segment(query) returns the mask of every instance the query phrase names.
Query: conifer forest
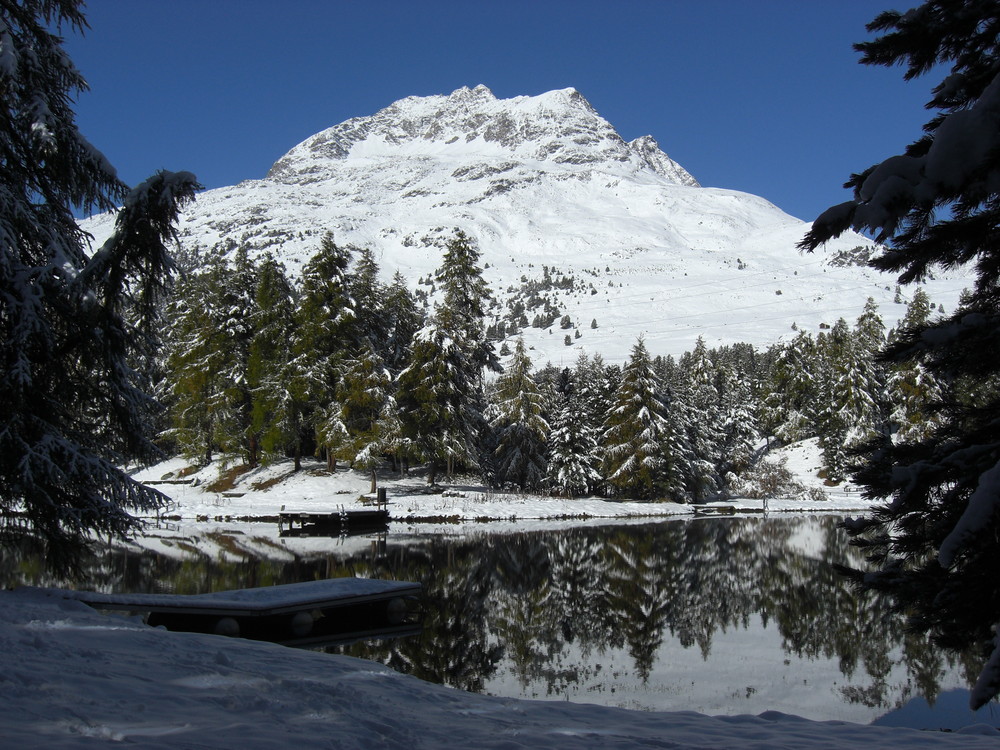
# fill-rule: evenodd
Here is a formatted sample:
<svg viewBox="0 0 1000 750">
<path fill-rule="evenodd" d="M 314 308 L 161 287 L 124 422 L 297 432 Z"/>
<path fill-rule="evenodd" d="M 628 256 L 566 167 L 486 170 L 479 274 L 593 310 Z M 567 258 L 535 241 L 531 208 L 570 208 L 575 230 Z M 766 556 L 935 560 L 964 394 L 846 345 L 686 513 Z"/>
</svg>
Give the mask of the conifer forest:
<svg viewBox="0 0 1000 750">
<path fill-rule="evenodd" d="M 479 253 L 472 239 L 457 230 L 446 244 L 433 281 L 440 293 L 434 305 L 412 293 L 399 273 L 386 285 L 371 251 L 340 246 L 327 234 L 295 280 L 271 254 L 254 259 L 239 249 L 229 257 L 189 258 L 164 315 L 164 344 L 155 368 L 158 394 L 167 407 L 161 415 L 161 447 L 204 463 L 220 457 L 225 463 L 252 467 L 275 460 L 316 455 L 336 465 L 368 470 L 385 461 L 402 473 L 423 466 L 429 483 L 460 473 L 475 473 L 493 487 L 570 496 L 588 495 L 685 503 L 790 490 L 791 476 L 766 459 L 767 447 L 818 437 L 827 481 L 838 484 L 848 475 L 852 447 L 878 436 L 910 439 L 927 433 L 935 419 L 926 407 L 938 387 L 918 361 L 892 365 L 879 361 L 877 353 L 906 329 L 925 324 L 938 310 L 921 288 L 913 293 L 898 330 L 887 330 L 872 300 L 854 322 L 842 319 L 815 335 L 803 330 L 763 351 L 743 343 L 710 350 L 702 341 L 678 359 L 649 351 L 640 337 L 623 365 L 605 363 L 600 354 L 581 354 L 572 367 L 534 366 L 521 338 L 505 335 L 504 317 L 483 278 Z M 497 350 L 508 356 L 501 368 Z"/>
</svg>

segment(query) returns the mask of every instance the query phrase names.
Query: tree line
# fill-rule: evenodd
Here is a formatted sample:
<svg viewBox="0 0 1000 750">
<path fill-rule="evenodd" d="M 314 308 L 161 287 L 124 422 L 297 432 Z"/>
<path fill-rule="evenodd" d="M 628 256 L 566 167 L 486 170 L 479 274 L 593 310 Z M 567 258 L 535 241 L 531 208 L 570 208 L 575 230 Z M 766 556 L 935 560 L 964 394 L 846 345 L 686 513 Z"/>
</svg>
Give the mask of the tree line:
<svg viewBox="0 0 1000 750">
<path fill-rule="evenodd" d="M 928 430 L 934 418 L 923 408 L 935 390 L 933 380 L 916 364 L 889 368 L 877 362 L 877 352 L 899 332 L 887 332 L 872 299 L 852 326 L 843 318 L 816 336 L 800 330 L 790 341 L 760 351 L 744 343 L 710 350 L 702 339 L 679 359 L 652 355 L 640 337 L 624 365 L 606 364 L 600 355 L 581 354 L 572 368 L 534 367 L 522 339 L 516 338 L 505 368 L 501 368 L 487 330 L 492 293 L 484 280 L 475 241 L 457 229 L 447 242 L 433 281 L 441 291 L 440 301 L 427 313 L 398 273 L 385 285 L 372 251 L 340 246 L 327 234 L 295 283 L 271 254 L 251 259 L 244 250 L 200 260 L 180 280 L 165 315 L 165 345 L 159 364 L 160 394 L 168 408 L 162 434 L 166 447 L 205 464 L 217 457 L 249 467 L 291 456 L 298 470 L 305 455 L 321 456 L 332 470 L 341 462 L 368 470 L 387 460 L 397 469 L 425 463 L 431 484 L 441 473 L 474 472 L 495 487 L 573 496 L 596 494 L 609 497 L 696 502 L 748 492 L 759 477 L 762 441 L 783 444 L 818 436 L 828 477 L 833 484 L 844 479 L 850 447 L 878 434 L 906 437 Z M 909 303 L 900 330 L 923 324 L 935 310 L 920 288 Z"/>
</svg>

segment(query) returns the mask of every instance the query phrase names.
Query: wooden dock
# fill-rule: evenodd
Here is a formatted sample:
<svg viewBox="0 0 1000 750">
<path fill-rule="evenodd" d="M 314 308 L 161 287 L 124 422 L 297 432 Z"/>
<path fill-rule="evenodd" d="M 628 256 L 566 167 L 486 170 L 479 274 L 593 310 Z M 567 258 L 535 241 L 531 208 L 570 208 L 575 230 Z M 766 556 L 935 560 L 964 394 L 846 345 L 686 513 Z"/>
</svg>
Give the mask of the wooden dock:
<svg viewBox="0 0 1000 750">
<path fill-rule="evenodd" d="M 272 641 L 295 646 L 344 643 L 371 638 L 396 637 L 418 633 L 421 628 L 419 598 L 422 588 L 419 583 L 357 578 L 337 578 L 291 584 L 190 595 L 156 594 L 110 594 L 62 589 L 42 589 L 54 595 L 83 602 L 99 610 L 145 613 L 148 624 L 178 631 L 209 633 Z"/>
<path fill-rule="evenodd" d="M 390 517 L 388 508 L 380 507 L 348 510 L 342 508 L 337 511 L 324 513 L 304 512 L 280 512 L 278 518 L 279 536 L 323 536 L 346 535 L 387 530 Z"/>
</svg>

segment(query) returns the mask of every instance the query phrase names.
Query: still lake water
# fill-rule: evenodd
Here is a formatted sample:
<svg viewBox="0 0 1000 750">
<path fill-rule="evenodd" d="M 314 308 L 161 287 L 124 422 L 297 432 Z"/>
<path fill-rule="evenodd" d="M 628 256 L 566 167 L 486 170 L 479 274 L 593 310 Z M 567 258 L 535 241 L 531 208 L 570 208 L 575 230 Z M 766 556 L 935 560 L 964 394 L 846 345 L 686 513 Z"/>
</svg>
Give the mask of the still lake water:
<svg viewBox="0 0 1000 750">
<path fill-rule="evenodd" d="M 279 537 L 275 525 L 253 524 L 151 531 L 140 547 L 111 549 L 90 561 L 82 587 L 110 591 L 196 593 L 348 575 L 416 581 L 424 585 L 425 621 L 422 635 L 327 649 L 381 662 L 429 681 L 498 696 L 597 703 L 646 710 L 694 710 L 711 714 L 756 714 L 771 709 L 812 718 L 867 722 L 967 685 L 975 663 L 933 649 L 921 638 L 907 634 L 879 598 L 853 592 L 833 570 L 831 563 L 861 563 L 832 516 L 677 519 L 659 522 L 592 525 L 540 531 L 494 531 L 489 524 L 457 526 L 447 532 L 429 534 L 395 524 L 387 534 L 343 539 Z M 36 558 L 10 556 L 1 561 L 2 583 L 59 584 L 44 577 Z"/>
</svg>

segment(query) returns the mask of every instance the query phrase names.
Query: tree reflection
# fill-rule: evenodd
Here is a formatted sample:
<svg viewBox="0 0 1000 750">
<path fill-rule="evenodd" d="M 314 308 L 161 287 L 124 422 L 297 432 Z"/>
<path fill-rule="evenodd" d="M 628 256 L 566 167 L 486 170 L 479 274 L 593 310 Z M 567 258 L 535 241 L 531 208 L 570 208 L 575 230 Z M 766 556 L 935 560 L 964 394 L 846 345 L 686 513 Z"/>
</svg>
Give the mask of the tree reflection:
<svg viewBox="0 0 1000 750">
<path fill-rule="evenodd" d="M 381 662 L 426 680 L 482 692 L 493 678 L 509 673 L 525 693 L 554 695 L 598 681 L 606 653 L 624 651 L 637 678 L 645 683 L 656 664 L 667 665 L 677 649 L 696 649 L 707 659 L 718 634 L 760 622 L 778 632 L 785 654 L 803 659 L 835 659 L 847 681 L 837 688 L 845 701 L 885 708 L 919 694 L 933 702 L 946 671 L 959 665 L 966 674 L 978 672 L 974 657 L 950 655 L 932 648 L 926 639 L 904 632 L 899 618 L 877 594 L 856 592 L 834 571 L 832 563 L 857 567 L 862 562 L 832 518 L 755 518 L 697 519 L 650 524 L 576 528 L 564 531 L 417 537 L 395 544 L 393 534 L 364 552 L 345 552 L 334 545 L 325 553 L 297 554 L 282 545 L 280 558 L 267 556 L 274 541 L 267 534 L 251 537 L 231 531 L 159 540 L 171 555 L 119 548 L 100 551 L 84 563 L 87 586 L 108 591 L 196 593 L 348 575 L 418 581 L 424 586 L 425 626 L 421 636 L 342 647 L 336 650 Z M 2 552 L 3 584 L 61 585 L 46 575 L 35 550 L 26 547 Z M 895 665 L 904 667 L 904 681 L 890 685 Z"/>
</svg>

